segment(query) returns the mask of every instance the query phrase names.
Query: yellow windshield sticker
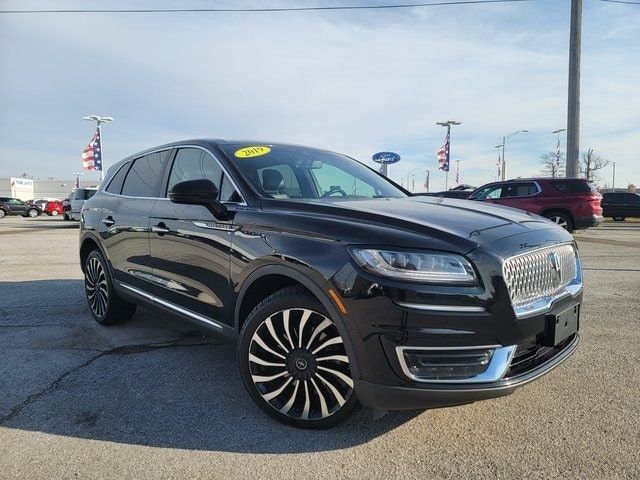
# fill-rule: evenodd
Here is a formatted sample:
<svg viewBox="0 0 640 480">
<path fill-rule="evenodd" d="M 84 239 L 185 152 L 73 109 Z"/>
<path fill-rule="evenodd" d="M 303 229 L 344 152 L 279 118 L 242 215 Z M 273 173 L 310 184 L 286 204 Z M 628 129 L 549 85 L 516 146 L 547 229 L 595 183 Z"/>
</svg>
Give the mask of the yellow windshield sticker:
<svg viewBox="0 0 640 480">
<path fill-rule="evenodd" d="M 271 148 L 264 146 L 251 146 L 249 147 L 245 147 L 235 151 L 233 156 L 240 158 L 250 158 L 260 156 L 267 154 L 271 151 Z"/>
</svg>

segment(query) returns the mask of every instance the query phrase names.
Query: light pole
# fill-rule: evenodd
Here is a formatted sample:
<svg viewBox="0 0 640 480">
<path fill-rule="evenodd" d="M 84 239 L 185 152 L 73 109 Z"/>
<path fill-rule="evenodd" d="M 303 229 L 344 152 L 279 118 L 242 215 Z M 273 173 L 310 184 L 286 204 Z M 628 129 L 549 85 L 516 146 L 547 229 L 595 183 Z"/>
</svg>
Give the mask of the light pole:
<svg viewBox="0 0 640 480">
<path fill-rule="evenodd" d="M 498 161 L 496 164 L 498 168 L 498 174 L 496 177 L 496 181 L 497 181 L 501 180 L 502 162 L 501 158 L 500 157 L 500 151 L 499 154 Z M 502 149 L 504 146 L 504 144 L 500 144 L 502 145 L 496 145 L 495 148 L 498 149 Z"/>
<path fill-rule="evenodd" d="M 419 168 L 415 168 L 407 172 L 407 188 L 405 189 L 409 190 L 409 185 L 410 175 L 415 172 L 421 169 Z"/>
<path fill-rule="evenodd" d="M 580 118 L 580 74 L 581 50 L 582 0 L 571 0 L 571 9 L 568 85 L 567 132 L 567 146 L 565 174 L 567 178 L 577 178 L 579 169 L 579 140 Z"/>
<path fill-rule="evenodd" d="M 449 167 L 451 155 L 451 149 L 450 144 L 451 146 L 450 134 L 452 125 L 461 125 L 461 122 L 450 120 L 443 122 L 436 122 L 436 125 L 444 126 L 447 128 L 447 132 L 448 152 L 445 152 L 445 155 L 447 155 L 446 161 L 447 163 L 445 173 L 446 171 L 445 182 L 445 190 L 448 190 L 448 177 Z"/>
<path fill-rule="evenodd" d="M 517 134 L 522 133 L 528 133 L 528 130 L 519 130 L 517 131 L 507 135 L 503 136 L 503 141 L 501 145 L 496 146 L 496 148 L 501 147 L 502 149 L 502 176 L 501 180 L 505 181 L 506 177 L 506 169 L 505 150 L 506 140 L 511 137 Z"/>
<path fill-rule="evenodd" d="M 429 192 L 430 176 L 430 170 L 427 169 L 426 172 L 425 185 L 426 191 Z"/>
<path fill-rule="evenodd" d="M 613 170 L 612 187 L 612 188 L 615 193 L 615 175 L 616 163 L 614 162 L 612 162 Z"/>
<path fill-rule="evenodd" d="M 555 175 L 560 176 L 559 174 L 560 158 L 560 132 L 564 132 L 568 129 L 564 128 L 565 129 L 558 129 L 550 133 L 557 134 L 556 158 L 556 167 L 557 171 L 554 169 L 552 169 L 552 173 L 555 172 L 554 177 L 557 176 Z"/>
<path fill-rule="evenodd" d="M 92 115 L 84 116 L 83 119 L 89 121 L 95 121 L 97 125 L 98 134 L 100 139 L 100 149 L 101 147 L 100 155 L 102 162 L 100 173 L 100 181 L 102 182 L 103 178 L 104 166 L 103 141 L 102 137 L 101 124 L 104 123 L 108 123 L 113 121 L 113 117 L 107 116 L 101 116 L 93 114 Z"/>
</svg>

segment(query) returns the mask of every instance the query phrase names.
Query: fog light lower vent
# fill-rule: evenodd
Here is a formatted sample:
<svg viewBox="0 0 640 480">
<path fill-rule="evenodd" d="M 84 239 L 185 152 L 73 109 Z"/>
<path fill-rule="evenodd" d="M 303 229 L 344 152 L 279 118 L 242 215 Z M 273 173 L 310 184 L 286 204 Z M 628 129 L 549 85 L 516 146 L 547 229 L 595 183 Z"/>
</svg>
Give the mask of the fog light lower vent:
<svg viewBox="0 0 640 480">
<path fill-rule="evenodd" d="M 463 380 L 478 376 L 484 373 L 489 367 L 495 348 L 484 349 L 466 349 L 456 350 L 446 349 L 440 350 L 436 349 L 420 350 L 403 349 L 402 354 L 406 368 L 412 377 L 418 380 Z"/>
</svg>

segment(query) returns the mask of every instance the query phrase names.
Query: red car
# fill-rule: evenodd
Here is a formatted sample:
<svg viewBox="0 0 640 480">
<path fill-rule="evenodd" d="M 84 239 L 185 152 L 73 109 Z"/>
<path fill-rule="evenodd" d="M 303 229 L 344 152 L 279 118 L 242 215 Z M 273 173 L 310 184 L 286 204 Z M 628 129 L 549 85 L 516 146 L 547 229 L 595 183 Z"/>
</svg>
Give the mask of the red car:
<svg viewBox="0 0 640 480">
<path fill-rule="evenodd" d="M 64 213 L 63 205 L 62 201 L 53 200 L 55 201 L 49 201 L 47 202 L 43 211 L 48 215 L 52 216 L 56 216 Z"/>
<path fill-rule="evenodd" d="M 602 197 L 590 181 L 582 179 L 550 178 L 531 178 L 529 179 L 517 179 L 487 184 L 477 189 L 469 196 L 469 200 L 477 200 L 522 209 L 546 217 L 569 231 L 597 226 L 603 221 L 601 202 Z"/>
</svg>

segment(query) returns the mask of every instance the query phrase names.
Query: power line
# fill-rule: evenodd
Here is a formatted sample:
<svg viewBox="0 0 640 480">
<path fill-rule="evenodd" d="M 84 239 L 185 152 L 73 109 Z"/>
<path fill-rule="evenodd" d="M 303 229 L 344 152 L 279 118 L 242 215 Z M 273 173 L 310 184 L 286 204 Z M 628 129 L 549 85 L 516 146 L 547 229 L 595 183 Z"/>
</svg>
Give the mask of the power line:
<svg viewBox="0 0 640 480">
<path fill-rule="evenodd" d="M 45 13 L 56 14 L 99 13 L 179 13 L 183 12 L 190 13 L 203 13 L 207 12 L 216 13 L 275 13 L 305 11 L 358 10 L 368 9 L 372 10 L 413 8 L 418 7 L 445 6 L 501 3 L 527 2 L 532 0 L 459 0 L 455 1 L 435 2 L 407 4 L 369 5 L 325 6 L 301 7 L 248 8 L 209 8 L 149 9 L 68 9 L 46 10 L 0 10 L 0 14 L 41 14 Z"/>
<path fill-rule="evenodd" d="M 636 5 L 640 5 L 640 3 L 639 1 L 621 0 L 600 0 L 602 1 L 612 3 L 627 4 Z"/>
</svg>

